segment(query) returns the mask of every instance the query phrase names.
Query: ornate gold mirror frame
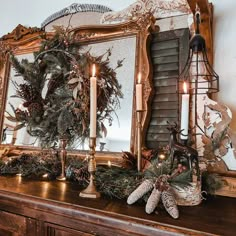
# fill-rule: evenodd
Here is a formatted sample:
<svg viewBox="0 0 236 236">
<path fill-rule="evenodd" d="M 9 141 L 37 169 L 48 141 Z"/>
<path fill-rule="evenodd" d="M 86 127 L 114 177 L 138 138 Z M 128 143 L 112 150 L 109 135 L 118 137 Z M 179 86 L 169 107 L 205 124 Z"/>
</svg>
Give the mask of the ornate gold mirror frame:
<svg viewBox="0 0 236 236">
<path fill-rule="evenodd" d="M 0 39 L 0 111 L 1 109 L 0 116 L 0 140 L 2 140 L 3 133 L 4 111 L 5 113 L 7 95 L 10 76 L 11 64 L 9 58 L 11 53 L 17 56 L 32 53 L 39 49 L 42 40 L 42 36 L 46 33 L 40 29 L 35 27 L 31 28 L 31 27 L 27 28 L 19 24 L 12 32 L 5 35 Z M 26 150 L 30 147 L 19 147 L 12 145 L 10 148 L 9 145 L 1 145 L 1 149 L 5 149 L 7 148 L 12 150 L 19 149 Z"/>
<path fill-rule="evenodd" d="M 151 14 L 147 13 L 139 17 L 135 20 L 123 23 L 111 25 L 99 25 L 82 27 L 76 28 L 71 31 L 75 34 L 76 39 L 82 44 L 87 45 L 110 41 L 124 38 L 135 37 L 136 39 L 136 46 L 133 91 L 135 91 L 135 85 L 138 79 L 137 75 L 140 71 L 143 85 L 143 109 L 144 109 L 141 122 L 143 128 L 142 133 L 142 137 L 145 137 L 149 117 L 148 113 L 151 100 L 152 90 L 149 55 L 149 38 L 151 31 L 155 29 L 154 25 L 155 19 Z M 38 49 L 42 40 L 41 36 L 46 33 L 36 28 L 26 28 L 20 25 L 13 31 L 13 32 L 1 38 L 0 44 L 1 48 L 1 56 L 0 60 L 3 65 L 0 71 L 1 80 L 0 81 L 0 104 L 1 108 L 0 121 L 0 131 L 1 129 L 0 139 L 2 139 L 4 112 L 6 104 L 7 91 L 9 79 L 10 64 L 9 59 L 9 52 L 11 51 L 16 55 L 31 53 Z M 138 150 L 136 145 L 137 139 L 137 134 L 135 100 L 135 93 L 134 93 L 130 102 L 133 104 L 132 115 L 132 121 L 130 145 L 130 151 L 134 153 Z M 113 165 L 122 165 L 122 153 L 114 152 L 97 152 L 96 155 L 98 163 L 107 163 L 107 160 L 111 160 Z M 1 144 L 0 149 L 9 149 L 13 152 L 36 152 L 41 151 L 40 148 L 35 148 L 24 146 L 9 145 Z M 76 156 L 85 156 L 86 151 L 76 151 L 67 152 Z M 50 37 L 50 33 L 48 33 L 46 37 Z"/>
</svg>

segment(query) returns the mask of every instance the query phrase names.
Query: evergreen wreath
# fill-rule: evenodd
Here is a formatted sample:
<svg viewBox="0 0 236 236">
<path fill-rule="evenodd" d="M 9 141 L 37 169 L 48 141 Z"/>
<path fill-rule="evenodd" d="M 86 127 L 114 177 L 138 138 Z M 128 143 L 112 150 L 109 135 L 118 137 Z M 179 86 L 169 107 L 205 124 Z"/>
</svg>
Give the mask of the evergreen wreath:
<svg viewBox="0 0 236 236">
<path fill-rule="evenodd" d="M 7 119 L 18 123 L 15 130 L 25 127 L 30 135 L 39 138 L 40 142 L 43 147 L 48 147 L 55 146 L 59 138 L 67 138 L 68 144 L 72 144 L 76 140 L 82 143 L 89 136 L 90 76 L 90 72 L 93 64 L 95 64 L 97 69 L 97 128 L 100 135 L 102 131 L 106 136 L 106 128 L 103 121 L 107 120 L 112 125 L 114 112 L 120 106 L 119 99 L 123 97 L 120 85 L 116 77 L 116 69 L 122 65 L 123 60 L 118 60 L 116 68 L 109 67 L 109 59 L 111 55 L 111 51 L 109 48 L 103 55 L 97 56 L 92 56 L 89 51 L 81 53 L 81 46 L 75 38 L 75 35 L 62 27 L 55 27 L 56 33 L 52 38 L 43 40 L 40 50 L 34 53 L 34 62 L 29 62 L 26 58 L 20 62 L 15 56 L 11 55 L 11 62 L 18 75 L 23 77 L 23 83 L 14 83 L 16 90 L 16 94 L 11 97 L 22 98 L 24 109 L 15 108 L 11 105 L 14 112 L 14 116 L 8 113 Z M 47 85 L 46 93 L 43 95 L 43 91 Z"/>
</svg>

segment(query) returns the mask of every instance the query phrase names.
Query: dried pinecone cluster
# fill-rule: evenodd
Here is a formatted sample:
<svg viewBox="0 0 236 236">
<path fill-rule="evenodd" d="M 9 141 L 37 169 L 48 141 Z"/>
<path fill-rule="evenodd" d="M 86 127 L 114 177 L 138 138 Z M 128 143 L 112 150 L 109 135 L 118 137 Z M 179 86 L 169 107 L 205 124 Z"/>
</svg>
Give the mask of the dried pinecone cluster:
<svg viewBox="0 0 236 236">
<path fill-rule="evenodd" d="M 156 208 L 157 207 L 160 200 L 161 199 L 165 209 L 175 220 L 179 217 L 179 213 L 178 209 L 172 189 L 168 182 L 169 176 L 167 175 L 160 175 L 155 181 L 148 179 L 144 180 L 138 187 L 138 188 L 133 191 L 128 198 L 127 201 L 128 204 L 132 204 L 134 203 L 141 198 L 147 193 L 151 191 L 152 191 L 147 201 L 145 210 L 147 214 L 151 214 Z"/>
</svg>

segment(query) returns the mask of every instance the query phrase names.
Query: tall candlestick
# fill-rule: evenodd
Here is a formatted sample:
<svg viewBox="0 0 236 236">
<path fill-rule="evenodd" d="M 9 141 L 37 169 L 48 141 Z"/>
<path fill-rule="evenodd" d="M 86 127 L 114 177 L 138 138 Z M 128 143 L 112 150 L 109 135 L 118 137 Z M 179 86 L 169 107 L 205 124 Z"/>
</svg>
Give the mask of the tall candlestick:
<svg viewBox="0 0 236 236">
<path fill-rule="evenodd" d="M 188 139 L 188 135 L 189 117 L 189 94 L 187 92 L 187 85 L 185 81 L 183 84 L 184 95 L 183 93 L 182 98 L 181 115 L 181 130 L 182 130 L 181 134 L 181 138 L 182 140 L 186 140 Z"/>
<path fill-rule="evenodd" d="M 97 107 L 97 80 L 95 75 L 96 71 L 95 64 L 93 64 L 92 73 L 92 77 L 90 79 L 90 138 L 95 138 L 96 136 L 96 131 Z"/>
<path fill-rule="evenodd" d="M 138 76 L 138 84 L 136 84 L 136 109 L 137 111 L 141 111 L 143 109 L 142 106 L 142 90 L 141 77 L 141 73 L 139 73 Z"/>
</svg>

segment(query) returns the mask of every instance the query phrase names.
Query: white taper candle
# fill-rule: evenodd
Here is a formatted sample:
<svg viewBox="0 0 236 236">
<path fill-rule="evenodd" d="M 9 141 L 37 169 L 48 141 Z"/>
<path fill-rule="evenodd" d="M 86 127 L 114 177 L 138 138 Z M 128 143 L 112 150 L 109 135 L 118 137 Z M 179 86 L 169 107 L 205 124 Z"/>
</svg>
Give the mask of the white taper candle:
<svg viewBox="0 0 236 236">
<path fill-rule="evenodd" d="M 136 85 L 136 110 L 139 111 L 143 109 L 142 104 L 142 90 L 141 77 L 141 73 L 139 73 L 138 76 L 138 83 Z"/>
<path fill-rule="evenodd" d="M 92 73 L 92 77 L 90 77 L 90 137 L 96 138 L 96 128 L 97 110 L 97 80 L 95 75 L 96 71 L 95 63 L 94 65 L 93 63 Z"/>
<path fill-rule="evenodd" d="M 189 119 L 189 94 L 187 92 L 187 85 L 185 81 L 183 84 L 184 95 L 183 93 L 182 97 L 181 112 L 181 126 L 182 134 L 180 138 L 183 140 L 187 140 L 188 138 Z"/>
</svg>

